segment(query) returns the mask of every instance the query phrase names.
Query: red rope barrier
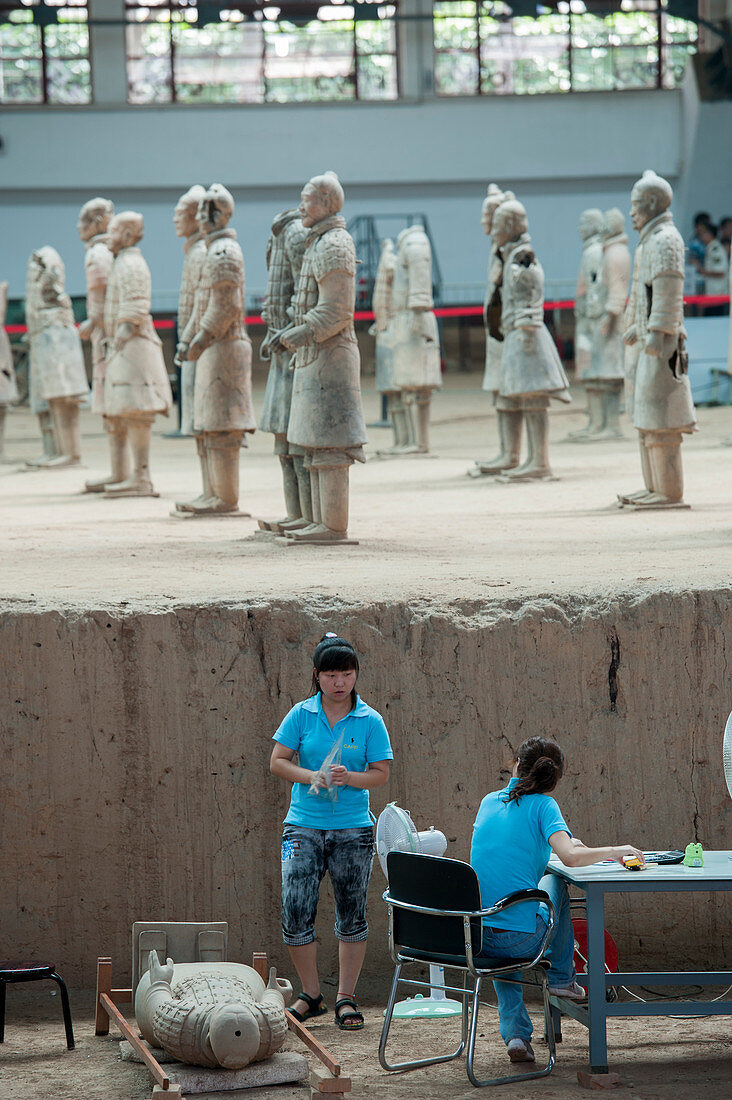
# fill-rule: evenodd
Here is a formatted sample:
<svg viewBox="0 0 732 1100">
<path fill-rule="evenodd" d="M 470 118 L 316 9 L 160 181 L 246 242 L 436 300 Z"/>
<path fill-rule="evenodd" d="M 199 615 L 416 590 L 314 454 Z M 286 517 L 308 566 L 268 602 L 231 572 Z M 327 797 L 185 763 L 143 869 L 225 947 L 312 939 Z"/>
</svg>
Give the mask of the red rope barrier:
<svg viewBox="0 0 732 1100">
<path fill-rule="evenodd" d="M 483 305 L 465 305 L 461 306 L 438 307 L 434 311 L 437 318 L 453 318 L 483 316 Z M 716 306 L 730 303 L 730 295 L 691 295 L 684 298 L 684 304 L 691 306 Z M 574 299 L 561 299 L 544 302 L 544 310 L 549 311 L 574 309 Z M 168 331 L 174 329 L 176 323 L 171 319 L 156 319 L 153 326 L 160 331 Z M 7 335 L 23 335 L 27 330 L 24 324 L 5 325 Z M 354 321 L 374 321 L 373 311 L 364 310 L 354 312 Z M 264 323 L 259 314 L 245 316 L 246 325 L 260 325 Z"/>
</svg>

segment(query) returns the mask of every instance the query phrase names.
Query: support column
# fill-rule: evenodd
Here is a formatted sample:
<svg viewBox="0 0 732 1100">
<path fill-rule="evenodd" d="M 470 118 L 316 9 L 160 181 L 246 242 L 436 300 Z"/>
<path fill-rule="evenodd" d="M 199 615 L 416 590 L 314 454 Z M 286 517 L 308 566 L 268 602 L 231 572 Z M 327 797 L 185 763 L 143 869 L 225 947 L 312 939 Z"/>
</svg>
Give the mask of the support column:
<svg viewBox="0 0 732 1100">
<path fill-rule="evenodd" d="M 97 25 L 89 24 L 93 104 L 99 106 L 123 106 L 127 101 L 125 31 L 125 11 L 124 0 L 88 0 L 89 20 L 118 20 L 113 25 Z"/>
<path fill-rule="evenodd" d="M 403 99 L 416 100 L 426 100 L 434 97 L 434 60 L 432 18 L 432 0 L 401 0 L 398 11 L 400 16 L 405 17 L 398 25 L 400 92 Z"/>
</svg>

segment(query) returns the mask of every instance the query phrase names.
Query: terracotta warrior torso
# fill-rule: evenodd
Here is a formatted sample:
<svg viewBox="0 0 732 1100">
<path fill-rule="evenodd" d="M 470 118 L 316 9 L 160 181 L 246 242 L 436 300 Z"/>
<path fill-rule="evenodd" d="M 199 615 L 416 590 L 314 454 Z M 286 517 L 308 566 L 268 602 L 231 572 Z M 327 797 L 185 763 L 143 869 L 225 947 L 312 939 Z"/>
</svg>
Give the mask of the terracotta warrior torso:
<svg viewBox="0 0 732 1100">
<path fill-rule="evenodd" d="M 396 388 L 438 388 L 441 384 L 440 349 L 437 322 L 433 310 L 431 249 L 428 237 L 421 226 L 413 226 L 401 233 L 398 239 L 397 256 L 392 293 L 394 358 L 393 363 L 394 380 Z"/>
<path fill-rule="evenodd" d="M 85 254 L 84 265 L 87 291 L 86 300 L 87 318 L 94 324 L 91 335 L 92 383 L 92 411 L 99 414 L 104 414 L 104 376 L 105 372 L 104 321 L 104 313 L 106 290 L 114 258 L 108 247 L 106 234 L 100 234 L 85 242 Z"/>
<path fill-rule="evenodd" d="M 288 210 L 274 219 L 267 247 L 268 282 L 261 316 L 270 332 L 280 331 L 290 323 L 290 315 L 303 261 L 307 231 L 303 226 L 297 210 Z M 270 350 L 270 366 L 259 426 L 261 430 L 281 435 L 287 432 L 292 394 L 293 374 L 289 367 L 293 352 Z"/>
<path fill-rule="evenodd" d="M 151 280 L 148 266 L 139 248 L 134 245 L 121 249 L 115 258 L 107 286 L 104 315 L 105 334 L 108 342 L 104 398 L 106 415 L 129 417 L 167 412 L 172 403 L 172 394 L 162 352 L 161 342 L 155 331 L 151 314 Z M 125 321 L 135 326 L 135 332 L 118 352 L 112 346 L 118 328 Z"/>
<path fill-rule="evenodd" d="M 360 357 L 353 324 L 356 261 L 354 244 L 345 227 L 345 218 L 334 213 L 308 230 L 307 242 L 295 300 L 293 321 L 297 325 L 306 325 L 311 335 L 310 342 L 296 349 L 292 404 L 288 430 L 288 441 L 307 450 L 360 448 L 367 440 L 360 393 Z M 346 277 L 331 286 L 327 277 L 337 272 Z"/>
</svg>

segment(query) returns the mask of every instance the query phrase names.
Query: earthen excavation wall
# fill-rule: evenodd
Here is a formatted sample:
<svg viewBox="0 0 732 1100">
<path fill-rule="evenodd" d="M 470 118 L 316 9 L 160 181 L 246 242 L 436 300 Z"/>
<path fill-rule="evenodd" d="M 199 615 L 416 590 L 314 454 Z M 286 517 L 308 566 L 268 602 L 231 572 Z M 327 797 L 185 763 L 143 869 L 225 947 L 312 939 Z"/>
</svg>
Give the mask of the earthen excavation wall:
<svg viewBox="0 0 732 1100">
<path fill-rule="evenodd" d="M 230 922 L 230 958 L 244 958 L 262 948 L 289 973 L 279 931 L 279 832 L 286 805 L 286 786 L 268 773 L 271 734 L 289 707 L 308 692 L 311 648 L 327 628 L 349 636 L 363 656 L 362 695 L 386 717 L 396 753 L 390 785 L 373 803 L 377 813 L 388 799 L 410 808 L 418 828 L 434 823 L 450 837 L 448 854 L 467 859 L 473 817 L 482 795 L 498 786 L 506 760 L 524 737 L 540 732 L 557 738 L 568 753 L 568 770 L 557 794 L 572 829 L 588 843 L 631 841 L 645 847 L 683 846 L 694 838 L 710 848 L 730 847 L 731 806 L 721 768 L 722 725 L 731 704 L 728 658 L 732 643 L 729 590 L 691 593 L 620 594 L 594 599 L 350 605 L 332 600 L 146 609 L 51 610 L 7 605 L 0 620 L 0 653 L 5 671 L 0 711 L 1 778 L 0 916 L 4 957 L 50 957 L 72 984 L 93 986 L 96 955 L 115 956 L 115 985 L 129 979 L 130 931 L 134 919 L 224 919 Z M 721 944 L 730 942 L 730 903 L 719 897 L 651 894 L 646 905 L 616 895 L 608 909 L 608 925 L 619 942 L 624 964 L 722 964 Z M 386 948 L 382 873 L 376 865 L 372 882 L 371 937 L 364 992 L 383 994 L 390 968 Z M 318 923 L 325 957 L 333 964 L 332 903 L 327 901 Z"/>
</svg>

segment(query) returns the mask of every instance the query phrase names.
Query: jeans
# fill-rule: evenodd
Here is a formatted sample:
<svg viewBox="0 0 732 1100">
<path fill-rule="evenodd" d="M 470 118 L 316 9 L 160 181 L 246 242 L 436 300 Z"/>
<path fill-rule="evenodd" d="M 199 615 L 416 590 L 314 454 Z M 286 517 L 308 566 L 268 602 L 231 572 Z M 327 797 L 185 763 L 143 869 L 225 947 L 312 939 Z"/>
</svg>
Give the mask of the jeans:
<svg viewBox="0 0 732 1100">
<path fill-rule="evenodd" d="M 564 880 L 553 874 L 547 874 L 540 880 L 538 887 L 549 895 L 555 910 L 555 923 L 546 953 L 550 966 L 548 977 L 551 987 L 570 986 L 576 975 L 573 962 L 574 939 L 570 913 L 568 891 Z M 548 924 L 542 914 L 547 914 L 546 906 L 540 905 L 537 915 L 535 932 L 509 931 L 498 931 L 483 926 L 482 953 L 503 958 L 528 958 L 537 951 Z M 524 1004 L 522 986 L 516 982 L 494 980 L 493 985 L 497 994 L 500 1032 L 505 1044 L 515 1037 L 528 1042 L 532 1038 L 533 1026 Z M 505 976 L 518 979 L 521 972 Z"/>
<path fill-rule="evenodd" d="M 373 827 L 330 830 L 323 830 L 295 825 L 285 825 L 283 829 L 281 863 L 282 873 L 282 925 L 284 942 L 291 946 L 301 946 L 313 942 L 320 884 L 327 870 L 330 875 L 334 896 L 336 919 L 334 932 L 337 938 L 344 942 L 359 942 L 367 939 L 366 901 L 374 854 Z"/>
</svg>

